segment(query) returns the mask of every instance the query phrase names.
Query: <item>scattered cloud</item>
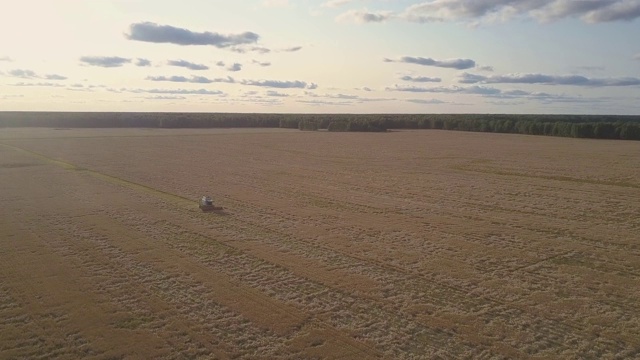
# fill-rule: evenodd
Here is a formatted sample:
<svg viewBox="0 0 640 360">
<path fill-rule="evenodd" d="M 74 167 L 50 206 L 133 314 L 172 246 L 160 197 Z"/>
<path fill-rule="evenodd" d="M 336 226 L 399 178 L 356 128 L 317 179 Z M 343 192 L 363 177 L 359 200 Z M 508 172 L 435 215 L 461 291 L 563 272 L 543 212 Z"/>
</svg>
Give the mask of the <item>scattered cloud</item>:
<svg viewBox="0 0 640 360">
<path fill-rule="evenodd" d="M 240 83 L 244 85 L 256 86 L 278 88 L 302 88 L 313 89 L 317 87 L 317 85 L 313 83 L 309 84 L 303 81 L 289 81 L 267 80 L 242 80 Z"/>
<path fill-rule="evenodd" d="M 202 76 L 193 76 L 189 78 L 182 76 L 168 76 L 170 77 L 162 76 L 150 76 L 146 78 L 146 80 L 155 81 L 179 82 L 192 83 L 235 83 L 235 79 L 231 77 L 210 79 Z"/>
<path fill-rule="evenodd" d="M 336 22 L 345 23 L 355 23 L 359 24 L 370 23 L 379 23 L 384 22 L 388 20 L 393 17 L 393 13 L 388 11 L 378 12 L 370 12 L 366 10 L 351 10 L 336 16 Z"/>
<path fill-rule="evenodd" d="M 468 84 L 482 82 L 489 77 L 486 76 L 477 74 L 466 73 L 466 72 L 461 75 L 459 80 L 457 81 L 460 83 L 470 83 Z"/>
<path fill-rule="evenodd" d="M 636 60 L 640 61 L 640 53 L 639 53 L 633 56 L 634 61 L 635 60 Z"/>
<path fill-rule="evenodd" d="M 364 102 L 372 102 L 389 101 L 394 101 L 398 99 L 394 98 L 360 98 L 360 96 L 357 100 L 357 102 L 361 103 Z"/>
<path fill-rule="evenodd" d="M 139 41 L 157 43 L 170 43 L 184 46 L 189 45 L 204 45 L 213 46 L 219 48 L 227 48 L 239 45 L 256 43 L 259 38 L 258 34 L 251 32 L 245 32 L 237 34 L 223 34 L 212 32 L 194 32 L 190 30 L 166 25 L 160 25 L 150 22 L 135 23 L 130 25 L 130 33 L 125 35 L 128 39 Z"/>
<path fill-rule="evenodd" d="M 442 104 L 447 103 L 447 102 L 437 99 L 409 99 L 405 101 L 419 104 Z"/>
<path fill-rule="evenodd" d="M 267 97 L 268 96 L 275 97 L 289 97 L 289 95 L 284 93 L 277 92 L 277 91 L 270 90 L 266 92 Z"/>
<path fill-rule="evenodd" d="M 296 52 L 302 49 L 302 46 L 295 46 L 286 48 L 279 50 L 282 52 Z"/>
<path fill-rule="evenodd" d="M 485 101 L 488 103 L 495 105 L 503 106 L 507 106 L 524 105 L 525 103 L 524 101 L 520 101 L 518 100 L 514 101 L 506 100 L 496 100 L 494 101 Z"/>
<path fill-rule="evenodd" d="M 238 46 L 234 46 L 229 48 L 230 50 L 234 52 L 243 54 L 249 52 L 255 52 L 261 54 L 271 53 L 271 50 L 265 47 L 259 46 L 244 46 L 240 45 Z"/>
<path fill-rule="evenodd" d="M 86 85 L 78 83 L 70 84 L 67 88 L 67 90 L 75 91 L 79 91 L 92 92 L 97 88 L 103 88 L 106 86 L 102 85 Z"/>
<path fill-rule="evenodd" d="M 416 76 L 405 75 L 407 76 L 403 76 L 399 79 L 406 81 L 415 82 L 441 82 L 442 80 L 441 78 L 437 77 Z"/>
<path fill-rule="evenodd" d="M 586 12 L 582 17 L 586 22 L 593 23 L 597 23 L 617 21 L 631 21 L 640 17 L 640 2 L 631 0 L 620 0 L 616 1 L 606 1 L 611 5 L 595 8 Z M 593 1 L 600 3 L 606 3 L 602 1 Z M 565 0 L 564 3 L 569 3 L 569 0 Z"/>
<path fill-rule="evenodd" d="M 485 76 L 476 74 L 464 73 L 460 76 L 459 83 L 472 84 L 480 83 L 487 84 L 512 83 L 523 84 L 567 85 L 576 86 L 601 87 L 610 86 L 636 86 L 640 85 L 640 78 L 629 77 L 617 78 L 591 78 L 580 75 L 558 75 L 538 74 L 534 73 L 530 74 L 512 74 Z"/>
<path fill-rule="evenodd" d="M 222 61 L 218 61 L 217 63 L 216 61 L 216 66 L 223 67 L 225 66 L 225 63 Z"/>
<path fill-rule="evenodd" d="M 494 71 L 494 67 L 492 66 L 476 66 L 475 70 L 476 68 L 479 71 L 492 72 Z"/>
<path fill-rule="evenodd" d="M 209 68 L 208 66 L 201 64 L 194 63 L 184 60 L 171 60 L 166 63 L 169 64 L 167 65 L 187 68 L 191 70 L 208 70 Z"/>
<path fill-rule="evenodd" d="M 135 60 L 135 65 L 140 67 L 144 67 L 151 66 L 151 64 L 150 60 L 143 58 L 137 58 L 136 62 Z"/>
<path fill-rule="evenodd" d="M 370 92 L 374 90 L 368 87 L 363 87 L 361 88 L 356 88 L 356 90 L 360 90 Z"/>
<path fill-rule="evenodd" d="M 474 94 L 483 95 L 500 94 L 501 90 L 494 88 L 478 86 L 465 87 L 455 86 L 445 86 L 425 88 L 425 87 L 408 86 L 400 85 L 396 85 L 393 87 L 387 87 L 386 90 L 389 91 L 412 92 L 417 93 L 451 93 Z"/>
<path fill-rule="evenodd" d="M 504 99 L 508 100 L 513 99 L 524 99 L 533 100 L 548 104 L 553 103 L 592 103 L 606 101 L 609 99 L 605 98 L 585 98 L 581 96 L 577 96 L 561 94 L 554 94 L 543 92 L 531 92 L 520 90 L 507 90 L 497 94 L 488 95 L 487 97 L 491 98 Z"/>
<path fill-rule="evenodd" d="M 383 62 L 394 62 L 414 64 L 426 66 L 429 66 L 445 68 L 451 68 L 459 70 L 467 69 L 475 67 L 476 65 L 475 61 L 470 59 L 453 59 L 437 60 L 430 58 L 404 56 L 398 59 L 391 59 L 385 58 Z"/>
<path fill-rule="evenodd" d="M 238 63 L 235 63 L 227 67 L 227 70 L 233 72 L 241 71 L 242 69 L 242 64 Z"/>
<path fill-rule="evenodd" d="M 587 0 L 581 1 L 569 0 L 432 0 L 409 6 L 400 17 L 409 21 L 421 23 L 448 21 L 465 21 L 469 22 L 486 21 L 492 22 L 509 20 L 515 17 L 526 17 L 535 19 L 541 22 L 548 22 L 568 18 L 579 18 L 588 23 L 596 23 L 618 21 L 630 21 L 640 17 L 640 2 L 633 0 Z"/>
<path fill-rule="evenodd" d="M 296 102 L 311 105 L 317 106 L 328 105 L 349 106 L 353 105 L 353 103 L 351 102 L 341 102 L 331 101 L 321 100 L 317 100 L 313 99 L 315 100 L 296 100 Z"/>
<path fill-rule="evenodd" d="M 182 100 L 187 98 L 183 96 L 162 95 L 155 95 L 157 96 L 153 96 L 145 97 L 145 99 L 156 100 Z"/>
<path fill-rule="evenodd" d="M 13 61 L 10 57 L 6 56 L 2 56 L 4 57 L 0 57 L 0 61 L 8 62 L 12 62 Z"/>
<path fill-rule="evenodd" d="M 385 90 L 390 91 L 398 91 L 420 93 L 464 94 L 477 95 L 484 97 L 504 100 L 507 99 L 525 99 L 538 101 L 544 103 L 585 103 L 599 101 L 603 99 L 591 98 L 585 98 L 580 96 L 576 96 L 561 94 L 552 94 L 544 92 L 533 92 L 516 89 L 510 90 L 501 90 L 496 88 L 477 86 L 462 87 L 458 86 L 450 86 L 432 87 L 430 88 L 396 85 Z"/>
<path fill-rule="evenodd" d="M 322 96 L 322 97 L 334 99 L 341 99 L 354 100 L 359 98 L 359 96 L 357 95 L 352 95 L 344 94 L 338 93 L 340 94 L 327 94 Z"/>
<path fill-rule="evenodd" d="M 31 83 L 27 83 L 21 82 L 19 83 L 11 84 L 11 86 L 26 87 L 64 87 L 64 85 L 57 83 L 45 82 Z"/>
<path fill-rule="evenodd" d="M 170 89 L 151 89 L 146 91 L 147 93 L 158 94 L 183 94 L 190 95 L 194 94 L 199 95 L 220 95 L 225 94 L 221 91 L 215 90 L 199 89 L 195 90 L 189 89 L 176 89 L 178 90 Z"/>
<path fill-rule="evenodd" d="M 276 97 L 269 97 L 259 96 L 244 96 L 240 98 L 228 99 L 227 102 L 245 102 L 250 103 L 253 105 L 269 106 L 278 105 L 282 105 L 283 103 L 282 98 Z"/>
<path fill-rule="evenodd" d="M 11 69 L 8 73 L 9 76 L 21 78 L 35 78 L 37 77 L 34 71 L 30 70 L 16 69 L 12 70 Z"/>
<path fill-rule="evenodd" d="M 283 89 L 290 88 L 312 89 L 316 89 L 317 85 L 313 83 L 309 83 L 302 81 L 289 81 L 267 80 L 244 80 L 236 81 L 233 77 L 215 78 L 212 79 L 200 76 L 184 77 L 186 76 L 150 76 L 145 79 L 150 81 L 165 82 L 197 83 L 236 83 L 244 85 L 253 86 L 277 88 Z"/>
<path fill-rule="evenodd" d="M 261 62 L 256 60 L 252 60 L 252 63 L 263 67 L 271 66 L 271 62 Z"/>
<path fill-rule="evenodd" d="M 112 91 L 117 92 L 147 93 L 152 94 L 163 94 L 186 95 L 224 95 L 225 93 L 221 91 L 217 90 L 197 89 L 132 89 L 123 88 L 119 89 L 111 89 Z"/>
<path fill-rule="evenodd" d="M 321 7 L 331 8 L 335 8 L 340 7 L 352 2 L 354 0 L 330 0 L 321 4 Z"/>
<path fill-rule="evenodd" d="M 12 77 L 27 79 L 33 79 L 56 80 L 65 80 L 68 78 L 62 75 L 56 74 L 47 74 L 42 76 L 38 74 L 31 70 L 19 69 L 15 69 L 7 72 L 6 75 Z"/>
<path fill-rule="evenodd" d="M 357 95 L 345 94 L 340 93 L 334 94 L 318 94 L 313 92 L 305 91 L 304 95 L 308 97 L 318 99 L 323 99 L 321 98 L 332 100 L 330 101 L 337 100 L 341 100 L 348 101 L 351 103 L 378 102 L 383 101 L 388 101 L 397 100 L 394 98 L 373 98 L 361 97 Z"/>
<path fill-rule="evenodd" d="M 131 62 L 131 59 L 114 56 L 113 57 L 103 56 L 84 56 L 80 58 L 81 62 L 87 65 L 94 66 L 109 68 L 116 67 L 120 67 L 126 64 Z"/>
<path fill-rule="evenodd" d="M 46 74 L 44 77 L 44 79 L 51 80 L 65 80 L 68 78 L 66 77 L 61 75 L 55 74 Z"/>
</svg>

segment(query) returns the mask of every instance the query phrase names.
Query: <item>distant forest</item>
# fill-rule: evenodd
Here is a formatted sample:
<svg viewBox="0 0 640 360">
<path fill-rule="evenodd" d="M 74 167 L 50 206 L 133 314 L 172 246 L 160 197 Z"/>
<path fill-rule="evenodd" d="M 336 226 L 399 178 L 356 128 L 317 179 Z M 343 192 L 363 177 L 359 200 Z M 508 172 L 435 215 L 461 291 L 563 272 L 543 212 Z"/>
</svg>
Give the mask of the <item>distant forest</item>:
<svg viewBox="0 0 640 360">
<path fill-rule="evenodd" d="M 582 138 L 640 140 L 640 116 L 596 115 L 523 115 L 501 114 L 299 114 L 252 114 L 230 113 L 132 113 L 64 112 L 0 112 L 0 127 L 100 128 L 242 128 L 246 127 L 281 128 L 289 128 L 312 131 L 316 130 L 382 132 L 395 129 L 435 129 L 463 131 L 526 134 Z"/>
</svg>

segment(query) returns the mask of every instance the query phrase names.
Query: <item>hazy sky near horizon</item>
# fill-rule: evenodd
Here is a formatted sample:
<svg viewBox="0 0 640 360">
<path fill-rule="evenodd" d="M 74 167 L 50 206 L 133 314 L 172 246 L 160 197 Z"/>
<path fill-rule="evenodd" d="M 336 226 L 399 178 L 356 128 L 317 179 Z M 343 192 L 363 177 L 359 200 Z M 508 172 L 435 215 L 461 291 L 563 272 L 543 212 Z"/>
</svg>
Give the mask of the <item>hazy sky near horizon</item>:
<svg viewBox="0 0 640 360">
<path fill-rule="evenodd" d="M 362 113 L 549 113 L 640 114 L 640 0 L 245 0 L 187 0 L 175 1 L 141 0 L 25 0 L 4 2 L 0 14 L 0 111 L 17 110 L 40 111 L 152 111 Z"/>
</svg>

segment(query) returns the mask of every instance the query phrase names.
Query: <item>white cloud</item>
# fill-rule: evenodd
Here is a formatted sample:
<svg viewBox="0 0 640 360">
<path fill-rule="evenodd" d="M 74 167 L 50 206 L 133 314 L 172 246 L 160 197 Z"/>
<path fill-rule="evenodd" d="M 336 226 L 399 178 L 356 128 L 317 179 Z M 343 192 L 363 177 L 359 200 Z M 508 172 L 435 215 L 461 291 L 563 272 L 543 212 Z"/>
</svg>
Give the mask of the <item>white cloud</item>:
<svg viewBox="0 0 640 360">
<path fill-rule="evenodd" d="M 495 88 L 478 86 L 463 87 L 457 86 L 449 86 L 427 87 L 421 87 L 400 85 L 396 85 L 393 87 L 387 87 L 386 90 L 389 91 L 412 92 L 417 93 L 447 93 L 452 94 L 457 93 L 466 94 L 489 95 L 496 95 L 501 93 L 501 90 Z"/>
<path fill-rule="evenodd" d="M 413 82 L 440 82 L 443 80 L 440 78 L 436 77 L 416 76 L 405 75 L 400 78 L 401 80 Z"/>
<path fill-rule="evenodd" d="M 182 76 L 149 76 L 145 80 L 154 81 L 172 82 L 195 83 L 235 83 L 235 79 L 231 77 L 210 79 L 202 76 L 193 76 L 189 78 Z"/>
<path fill-rule="evenodd" d="M 452 59 L 438 60 L 431 58 L 404 56 L 398 59 L 390 59 L 386 58 L 382 61 L 387 62 L 394 62 L 414 64 L 426 66 L 429 66 L 445 68 L 451 68 L 460 70 L 472 68 L 476 66 L 475 61 L 470 59 L 462 59 L 458 58 Z"/>
<path fill-rule="evenodd" d="M 258 65 L 262 67 L 266 67 L 271 66 L 271 62 L 261 62 L 257 60 L 252 60 L 252 63 Z"/>
<path fill-rule="evenodd" d="M 183 96 L 163 95 L 157 95 L 155 96 L 151 96 L 145 97 L 145 99 L 156 100 L 182 100 L 187 98 Z"/>
<path fill-rule="evenodd" d="M 32 70 L 24 69 L 15 69 L 7 72 L 6 75 L 12 77 L 27 79 L 34 79 L 57 80 L 65 80 L 68 78 L 62 75 L 56 74 L 51 74 L 39 75 Z"/>
<path fill-rule="evenodd" d="M 131 62 L 131 59 L 114 56 L 84 56 L 80 58 L 81 62 L 87 65 L 107 68 L 120 67 L 126 64 Z"/>
<path fill-rule="evenodd" d="M 534 73 L 498 75 L 486 76 L 476 74 L 464 73 L 460 76 L 459 82 L 469 84 L 483 83 L 488 84 L 511 83 L 528 84 L 562 85 L 581 86 L 596 87 L 619 86 L 640 86 L 640 78 L 631 77 L 615 78 L 591 78 L 580 75 L 554 75 Z"/>
<path fill-rule="evenodd" d="M 447 102 L 437 99 L 407 99 L 409 100 L 405 100 L 408 102 L 420 104 L 444 104 Z"/>
<path fill-rule="evenodd" d="M 25 87 L 64 87 L 64 85 L 57 83 L 45 82 L 31 83 L 27 83 L 21 82 L 19 83 L 11 84 L 12 86 Z"/>
<path fill-rule="evenodd" d="M 166 63 L 171 66 L 182 67 L 192 70 L 207 70 L 210 68 L 209 67 L 203 64 L 199 64 L 191 62 L 184 60 L 171 60 Z"/>
<path fill-rule="evenodd" d="M 345 23 L 355 23 L 359 24 L 370 23 L 379 23 L 384 22 L 390 19 L 394 16 L 392 12 L 387 11 L 377 12 L 370 12 L 366 10 L 351 10 L 337 16 L 336 18 L 336 22 Z"/>
<path fill-rule="evenodd" d="M 241 71 L 242 69 L 242 64 L 238 63 L 234 63 L 234 64 L 228 66 L 227 69 L 229 71 L 234 72 Z"/>
<path fill-rule="evenodd" d="M 289 97 L 289 95 L 284 93 L 277 92 L 277 91 L 270 90 L 266 92 L 266 96 L 275 97 Z"/>
<path fill-rule="evenodd" d="M 136 66 L 143 67 L 151 66 L 151 61 L 147 59 L 143 58 L 138 58 L 135 63 Z"/>
<path fill-rule="evenodd" d="M 469 22 L 486 21 L 490 22 L 501 21 L 506 21 L 518 16 L 532 18 L 542 22 L 554 21 L 567 18 L 579 18 L 588 23 L 595 23 L 619 21 L 630 21 L 640 17 L 640 1 L 634 0 L 431 0 L 409 6 L 401 16 L 409 21 L 423 23 L 446 21 L 465 21 Z"/>
<path fill-rule="evenodd" d="M 293 47 L 284 48 L 279 50 L 279 51 L 284 52 L 296 52 L 302 49 L 302 46 L 291 46 Z"/>
<path fill-rule="evenodd" d="M 129 92 L 138 93 L 161 94 L 166 94 L 189 95 L 225 95 L 225 93 L 221 91 L 216 90 L 200 89 L 128 89 L 124 88 L 119 90 L 121 92 L 125 91 Z"/>
<path fill-rule="evenodd" d="M 221 48 L 225 48 L 238 45 L 256 43 L 259 38 L 258 34 L 251 32 L 247 32 L 226 35 L 212 32 L 194 32 L 190 30 L 166 25 L 160 25 L 150 22 L 135 23 L 130 25 L 130 33 L 125 35 L 128 39 L 132 40 L 155 43 L 170 43 L 180 45 L 209 45 Z"/>
<path fill-rule="evenodd" d="M 310 85 L 306 82 L 297 80 L 293 81 L 266 80 L 242 80 L 240 83 L 244 85 L 255 86 L 267 87 L 278 88 L 300 88 L 305 89 L 303 88 L 312 89 L 318 86 L 312 83 Z"/>
</svg>

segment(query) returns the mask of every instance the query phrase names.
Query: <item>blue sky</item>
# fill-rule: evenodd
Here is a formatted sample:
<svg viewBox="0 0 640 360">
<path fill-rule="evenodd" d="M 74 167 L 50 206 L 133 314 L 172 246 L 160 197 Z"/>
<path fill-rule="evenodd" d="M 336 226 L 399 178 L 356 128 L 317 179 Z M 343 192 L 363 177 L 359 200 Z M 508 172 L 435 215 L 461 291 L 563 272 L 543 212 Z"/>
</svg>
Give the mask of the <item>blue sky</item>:
<svg viewBox="0 0 640 360">
<path fill-rule="evenodd" d="M 135 0 L 25 0 L 4 2 L 0 18 L 0 110 L 91 111 L 305 112 L 310 113 L 551 113 L 640 114 L 640 0 L 328 0 L 258 0 L 236 1 L 196 0 L 169 1 Z"/>
</svg>

